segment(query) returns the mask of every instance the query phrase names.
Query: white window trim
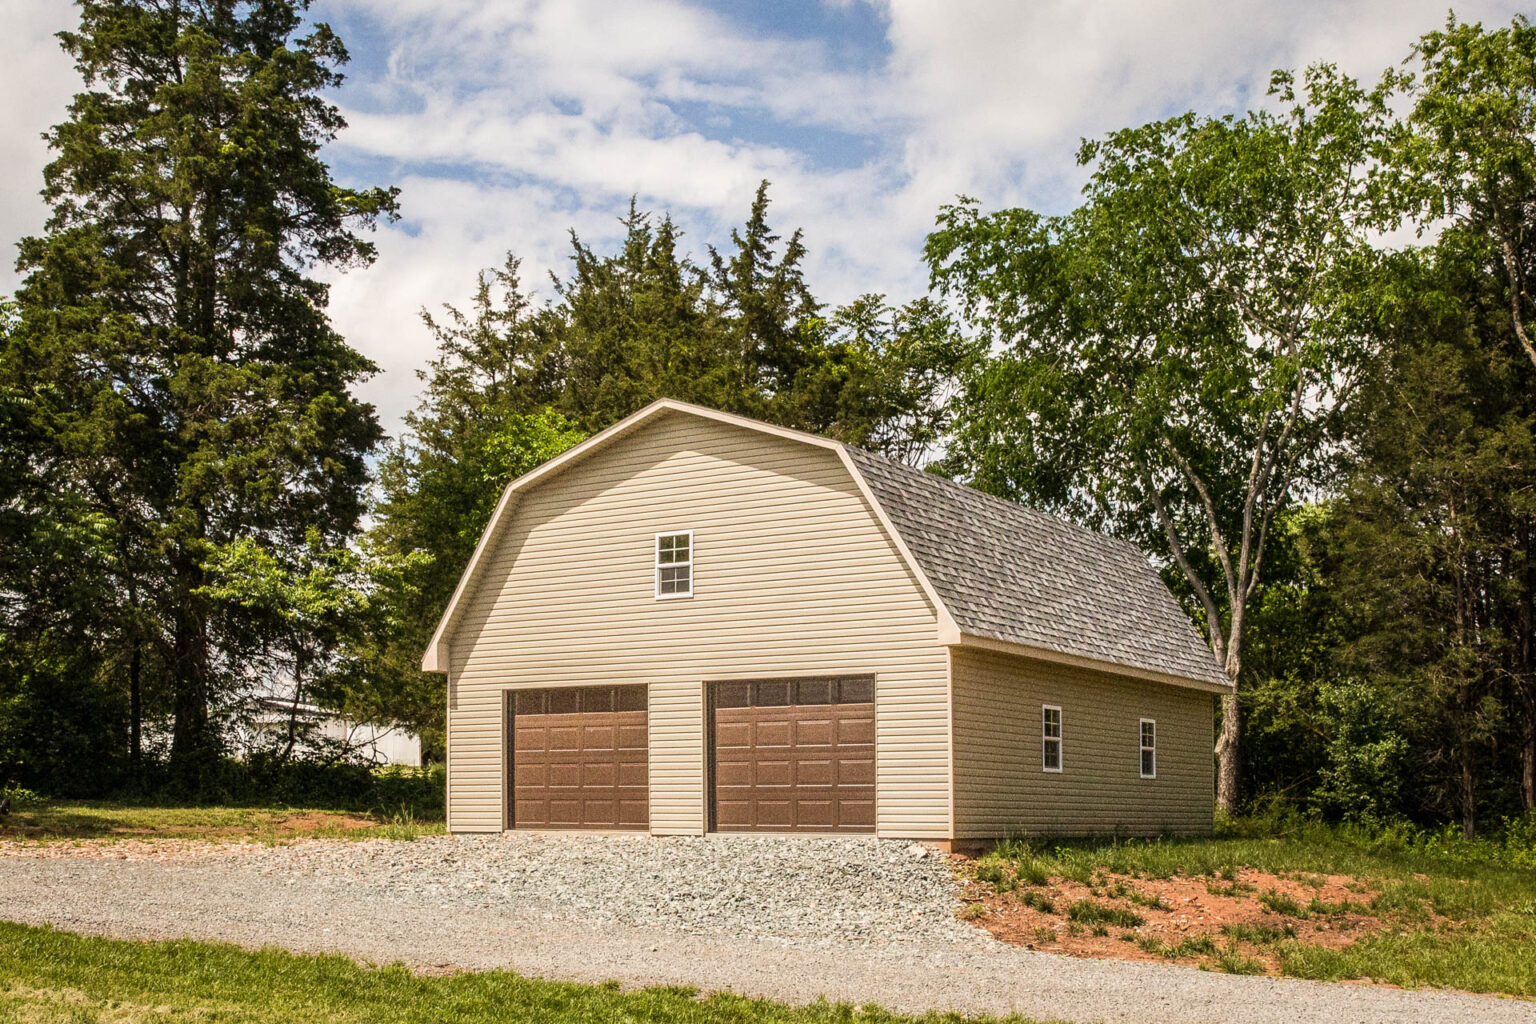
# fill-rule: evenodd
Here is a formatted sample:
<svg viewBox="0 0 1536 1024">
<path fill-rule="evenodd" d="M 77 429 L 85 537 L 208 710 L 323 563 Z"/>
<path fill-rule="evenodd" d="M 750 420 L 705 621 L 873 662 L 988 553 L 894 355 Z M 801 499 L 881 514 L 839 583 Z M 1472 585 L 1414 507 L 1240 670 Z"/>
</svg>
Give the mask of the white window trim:
<svg viewBox="0 0 1536 1024">
<path fill-rule="evenodd" d="M 1041 722 L 1041 754 L 1042 762 L 1041 771 L 1049 773 L 1062 773 L 1064 769 L 1064 714 L 1060 706 L 1043 704 Z M 1046 713 L 1050 711 L 1057 712 L 1060 736 L 1055 737 L 1047 737 L 1045 733 Z M 1045 754 L 1047 739 L 1052 740 L 1057 744 L 1058 757 L 1056 767 L 1050 767 L 1045 764 Z"/>
<path fill-rule="evenodd" d="M 652 552 L 654 597 L 659 600 L 690 599 L 694 593 L 694 534 L 692 530 L 668 530 L 656 533 L 653 537 Z M 661 571 L 663 566 L 660 560 L 660 542 L 663 537 L 687 536 L 689 556 L 686 562 L 667 563 L 670 568 L 685 564 L 688 568 L 688 590 L 684 592 L 663 593 L 661 589 Z"/>
<path fill-rule="evenodd" d="M 1141 779 L 1155 779 L 1157 775 L 1157 750 L 1156 723 L 1155 719 L 1141 718 L 1138 723 L 1138 769 Z M 1144 760 L 1142 755 L 1150 750 L 1152 755 L 1153 771 L 1149 774 L 1141 770 Z M 1153 728 L 1153 741 L 1150 747 L 1143 742 L 1143 726 L 1150 724 Z"/>
</svg>

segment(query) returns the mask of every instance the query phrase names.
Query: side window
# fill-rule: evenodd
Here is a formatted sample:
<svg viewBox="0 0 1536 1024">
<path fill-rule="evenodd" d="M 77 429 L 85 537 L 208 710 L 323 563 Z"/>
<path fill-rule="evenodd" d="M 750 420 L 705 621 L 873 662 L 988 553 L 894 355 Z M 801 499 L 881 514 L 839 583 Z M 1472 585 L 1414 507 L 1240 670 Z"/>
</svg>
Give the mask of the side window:
<svg viewBox="0 0 1536 1024">
<path fill-rule="evenodd" d="M 1043 705 L 1042 710 L 1042 770 L 1048 772 L 1061 772 L 1063 763 L 1062 750 L 1062 709 L 1057 706 Z"/>
<path fill-rule="evenodd" d="M 1141 718 L 1139 726 L 1140 746 L 1140 777 L 1149 779 L 1156 777 L 1156 725 L 1154 720 Z"/>
<path fill-rule="evenodd" d="M 693 595 L 693 535 L 691 531 L 656 535 L 655 570 L 655 595 L 657 599 L 687 598 Z"/>
</svg>

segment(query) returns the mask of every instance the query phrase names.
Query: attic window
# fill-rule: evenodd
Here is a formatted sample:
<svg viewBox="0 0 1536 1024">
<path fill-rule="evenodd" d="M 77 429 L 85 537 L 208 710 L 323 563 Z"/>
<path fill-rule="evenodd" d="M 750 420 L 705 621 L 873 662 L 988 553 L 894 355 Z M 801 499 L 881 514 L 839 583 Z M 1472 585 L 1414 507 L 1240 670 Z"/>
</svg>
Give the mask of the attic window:
<svg viewBox="0 0 1536 1024">
<path fill-rule="evenodd" d="M 655 595 L 657 599 L 687 598 L 692 596 L 693 590 L 692 566 L 693 544 L 693 531 L 656 534 L 656 556 Z"/>
</svg>

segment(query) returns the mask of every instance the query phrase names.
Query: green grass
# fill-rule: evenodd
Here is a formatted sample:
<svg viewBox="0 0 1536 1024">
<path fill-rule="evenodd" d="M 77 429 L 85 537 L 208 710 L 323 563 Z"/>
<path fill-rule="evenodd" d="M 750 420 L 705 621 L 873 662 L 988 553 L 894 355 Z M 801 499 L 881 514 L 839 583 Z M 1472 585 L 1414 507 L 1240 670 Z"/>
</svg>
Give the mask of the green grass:
<svg viewBox="0 0 1536 1024">
<path fill-rule="evenodd" d="M 800 1008 L 722 993 L 702 998 L 692 990 L 673 987 L 621 992 L 616 985 L 582 985 L 530 979 L 504 970 L 423 978 L 399 966 L 370 969 L 343 957 L 299 955 L 275 951 L 249 952 L 232 946 L 185 941 L 144 943 L 96 938 L 0 922 L 0 1021 L 19 1024 L 175 1024 L 194 1021 L 224 1024 L 399 1024 L 447 1020 L 463 1024 L 589 1024 L 595 1022 L 710 1024 L 888 1024 L 958 1022 L 957 1015 L 900 1016 L 877 1008 L 820 1003 Z"/>
<path fill-rule="evenodd" d="M 1253 901 L 1290 919 L 1321 923 L 1344 913 L 1377 918 L 1383 929 L 1336 951 L 1307 943 L 1312 927 L 1241 925 L 1226 930 L 1226 946 L 1209 955 L 1211 967 L 1246 974 L 1264 969 L 1249 953 L 1256 949 L 1274 957 L 1282 974 L 1319 980 L 1370 979 L 1411 987 L 1436 986 L 1536 998 L 1536 875 L 1523 848 L 1404 842 L 1399 838 L 1306 823 L 1266 835 L 1248 822 L 1215 838 L 1017 840 L 1002 844 L 979 862 L 1011 877 L 1025 864 L 1031 874 L 1095 884 L 1103 895 L 1133 900 L 1129 886 L 1122 888 L 1103 876 L 1155 879 L 1177 876 L 1204 878 L 1211 894 Z M 1315 897 L 1303 902 L 1274 890 L 1262 892 L 1241 878 L 1244 871 L 1269 873 L 1316 887 L 1328 876 L 1346 876 L 1359 898 L 1332 903 Z M 1112 908 L 1086 901 L 1070 907 L 1070 920 L 1085 924 L 1118 924 L 1101 913 Z"/>
<path fill-rule="evenodd" d="M 1305 919 L 1309 914 L 1295 899 L 1271 889 L 1264 892 L 1258 897 L 1259 903 L 1267 909 L 1279 915 Z"/>
<path fill-rule="evenodd" d="M 306 808 L 286 808 L 147 806 L 113 802 L 41 800 L 22 805 L 0 821 L 0 840 L 52 843 L 84 840 L 161 839 L 278 842 L 299 838 L 376 838 L 413 839 L 420 835 L 444 832 L 443 821 L 417 819 L 406 810 L 365 814 Z"/>
<path fill-rule="evenodd" d="M 1144 917 L 1125 908 L 1106 905 L 1090 900 L 1083 900 L 1072 905 L 1068 910 L 1067 916 L 1070 921 L 1086 924 L 1110 924 L 1125 928 L 1133 928 L 1144 924 Z"/>
</svg>

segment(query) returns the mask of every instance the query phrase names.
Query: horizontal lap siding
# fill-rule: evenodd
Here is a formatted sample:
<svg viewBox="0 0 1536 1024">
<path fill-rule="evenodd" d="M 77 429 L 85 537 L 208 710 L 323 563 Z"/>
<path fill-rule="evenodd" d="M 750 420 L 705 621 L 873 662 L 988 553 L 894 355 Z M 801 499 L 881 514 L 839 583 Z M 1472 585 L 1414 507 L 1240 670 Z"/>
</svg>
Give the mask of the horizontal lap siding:
<svg viewBox="0 0 1536 1024">
<path fill-rule="evenodd" d="M 936 616 L 833 451 L 676 413 L 659 418 L 520 495 L 450 644 L 454 699 L 449 724 L 451 828 L 464 831 L 499 829 L 504 819 L 500 694 L 511 687 L 643 683 L 649 686 L 651 828 L 658 833 L 699 833 L 705 828 L 705 681 L 781 675 L 874 674 L 877 678 L 877 809 L 880 832 L 921 837 L 949 836 L 947 653 L 937 642 Z M 653 535 L 670 530 L 693 530 L 695 597 L 679 600 L 654 599 Z"/>
<path fill-rule="evenodd" d="M 1019 831 L 1041 834 L 1208 832 L 1213 828 L 1213 698 L 1209 693 L 994 653 L 953 649 L 952 658 L 955 811 L 957 838 L 995 838 Z M 1061 706 L 1063 723 L 1063 772 L 1050 774 L 1041 770 L 1041 705 Z M 1139 777 L 1139 719 L 1152 717 L 1157 723 L 1157 779 Z"/>
</svg>

